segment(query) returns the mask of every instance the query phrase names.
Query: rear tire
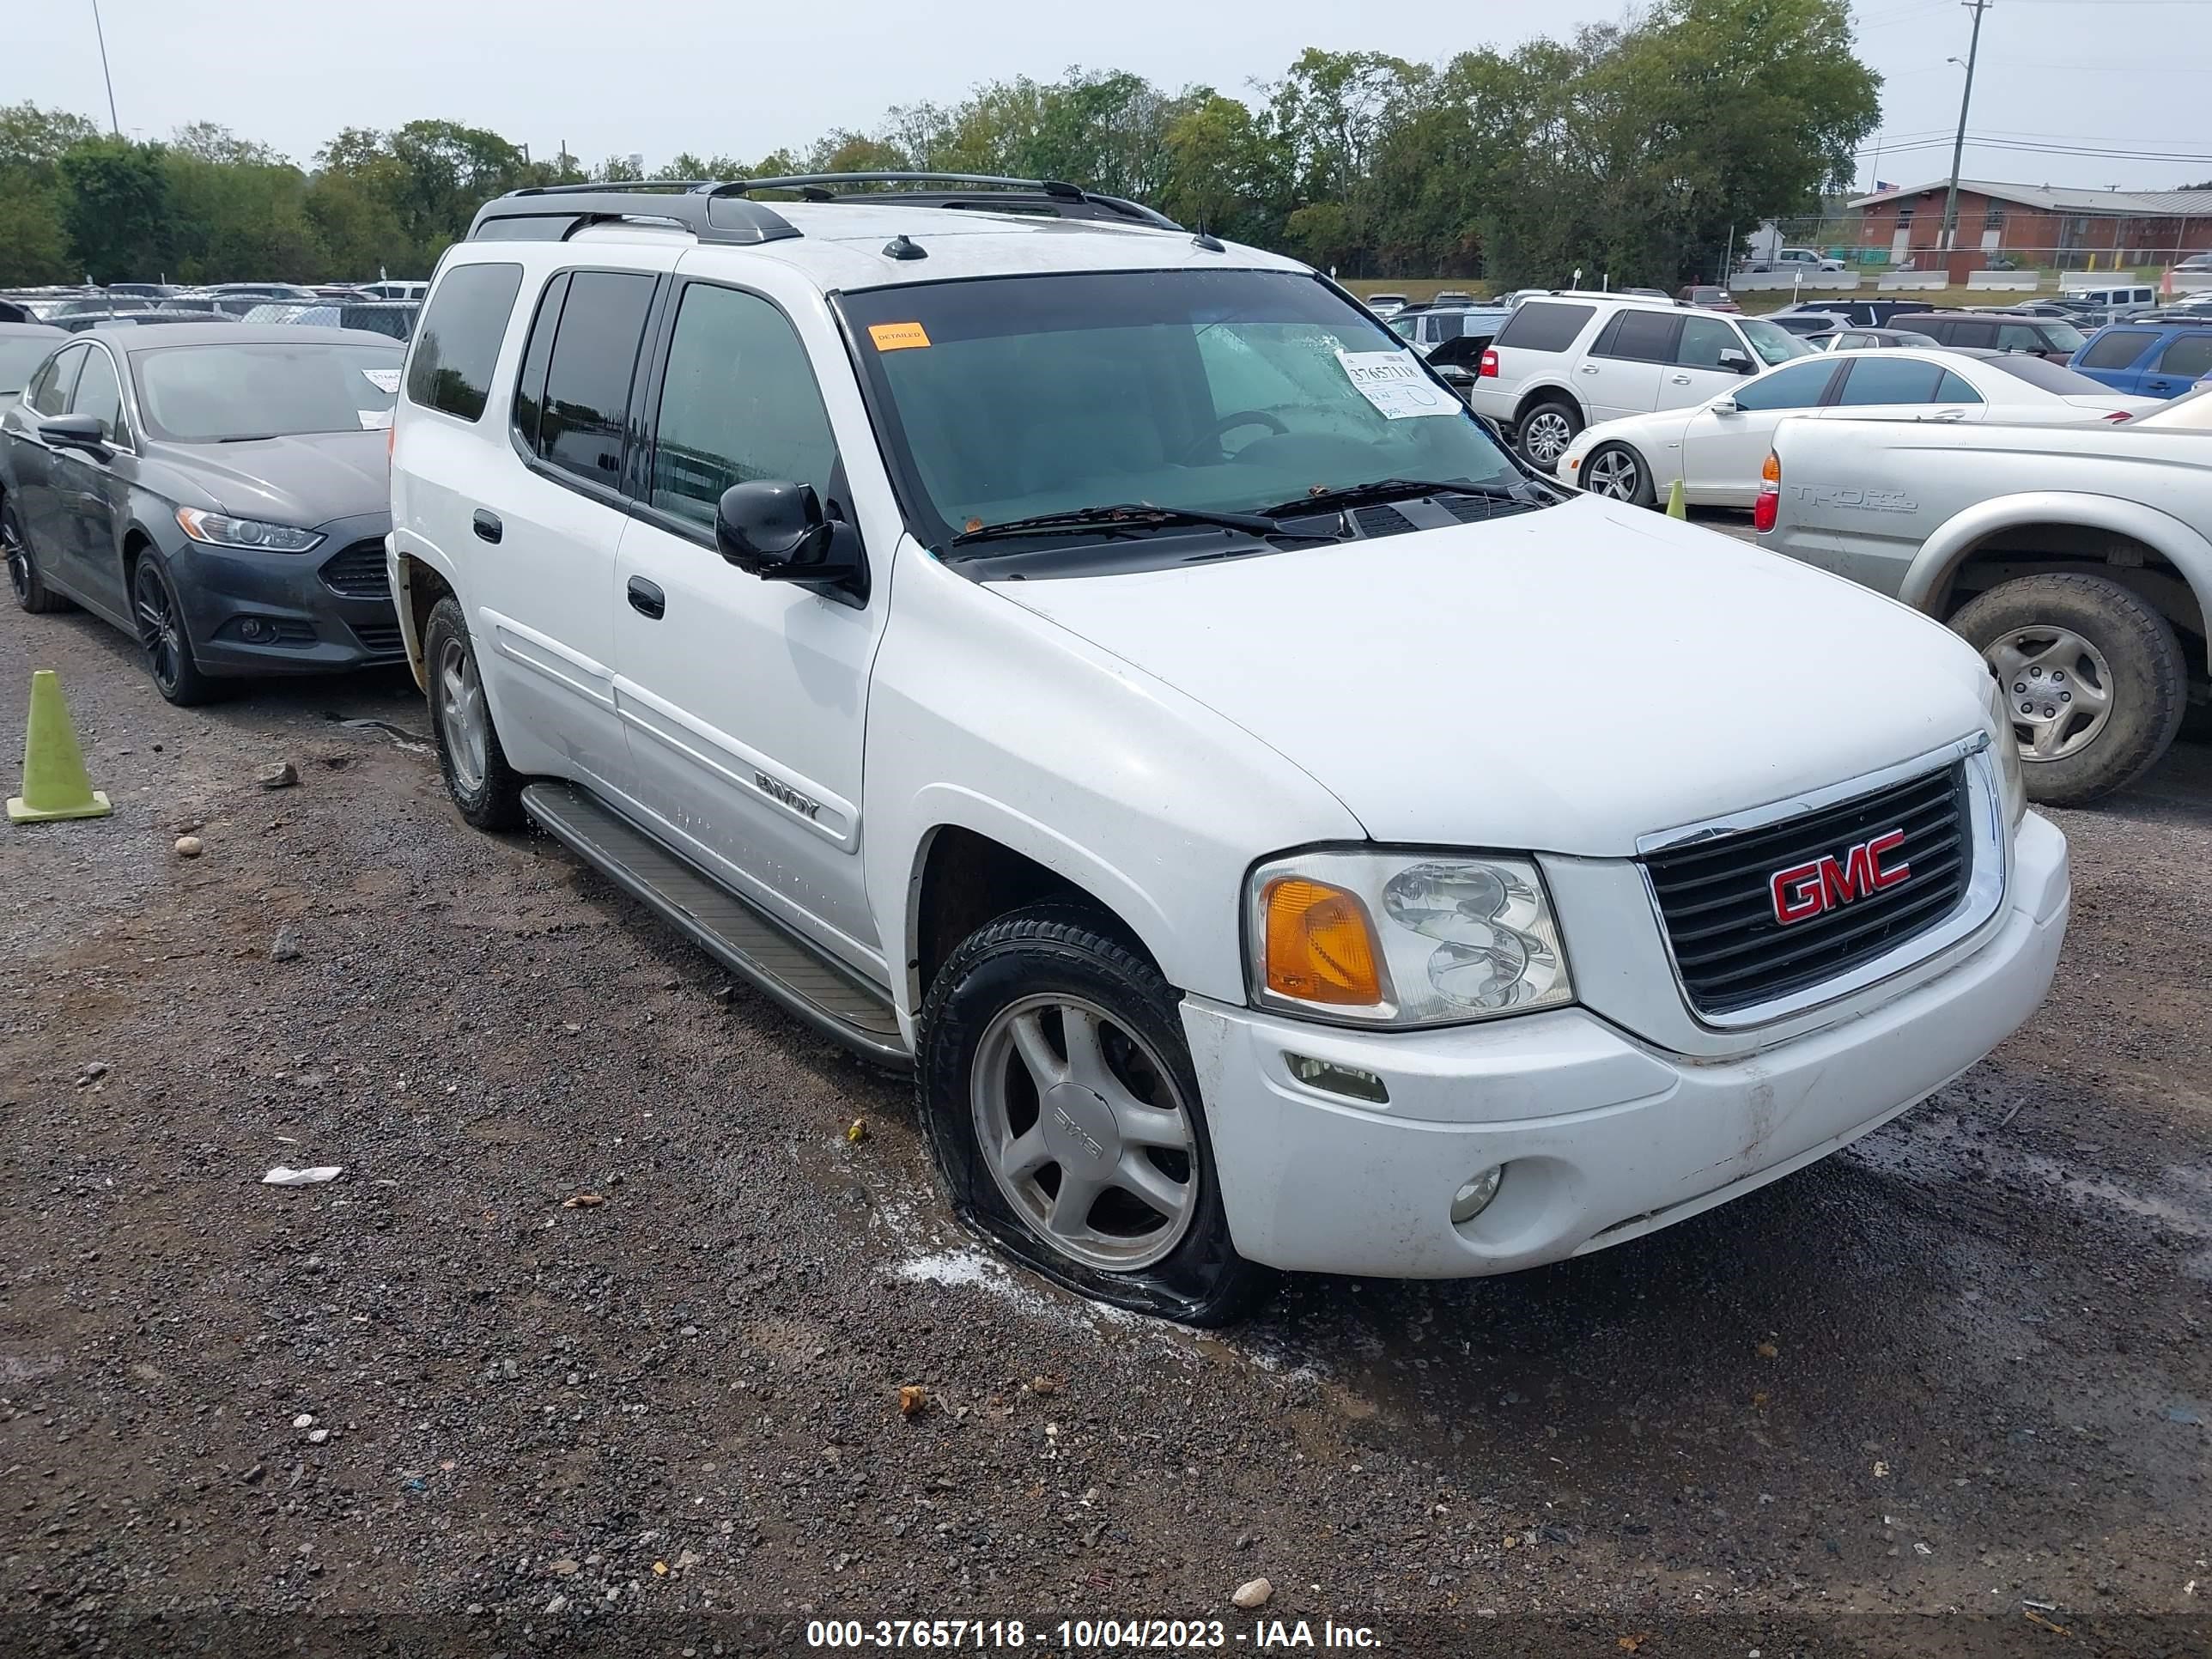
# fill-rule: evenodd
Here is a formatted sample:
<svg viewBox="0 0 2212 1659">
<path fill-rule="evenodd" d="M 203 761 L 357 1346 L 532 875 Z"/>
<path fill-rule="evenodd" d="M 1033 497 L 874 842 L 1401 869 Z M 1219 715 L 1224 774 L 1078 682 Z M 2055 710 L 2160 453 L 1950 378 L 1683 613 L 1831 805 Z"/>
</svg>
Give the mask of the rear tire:
<svg viewBox="0 0 2212 1659">
<path fill-rule="evenodd" d="M 1516 422 L 1516 443 L 1524 460 L 1540 472 L 1554 474 L 1559 459 L 1585 424 L 1579 411 L 1571 401 L 1555 398 L 1545 399 L 1528 410 Z"/>
<path fill-rule="evenodd" d="M 457 600 L 450 595 L 441 599 L 431 611 L 422 640 L 431 724 L 445 783 L 460 814 L 472 827 L 489 831 L 517 829 L 526 821 L 520 798 L 526 779 L 509 767 L 490 714 L 465 617 Z"/>
<path fill-rule="evenodd" d="M 0 556 L 4 556 L 10 586 L 20 609 L 30 614 L 47 614 L 68 608 L 69 601 L 46 586 L 19 517 L 12 504 L 0 501 Z"/>
<path fill-rule="evenodd" d="M 1181 1029 L 1177 994 L 1149 961 L 1111 933 L 1108 917 L 1065 903 L 1028 906 L 985 924 L 957 948 L 933 980 L 921 1012 L 916 1078 L 919 1115 L 956 1210 L 1020 1263 L 1100 1302 L 1197 1326 L 1218 1326 L 1242 1317 L 1272 1277 L 1238 1255 L 1231 1239 L 1197 1079 Z"/>
<path fill-rule="evenodd" d="M 1649 508 L 1656 506 L 1656 487 L 1649 468 L 1639 453 L 1626 443 L 1607 442 L 1596 447 L 1583 462 L 1582 487 L 1589 493 Z"/>
<path fill-rule="evenodd" d="M 2030 799 L 2058 805 L 2081 805 L 2124 787 L 2161 758 L 2179 730 L 2186 703 L 2186 664 L 2171 625 L 2149 604 L 2131 590 L 2103 576 L 2065 572 L 2009 580 L 1977 597 L 1952 617 L 1950 625 L 1983 653 L 2008 696 Z M 2097 713 L 2080 712 L 2094 697 L 2102 697 Z M 2045 752 L 2038 753 L 2033 738 L 2045 734 Z"/>
</svg>

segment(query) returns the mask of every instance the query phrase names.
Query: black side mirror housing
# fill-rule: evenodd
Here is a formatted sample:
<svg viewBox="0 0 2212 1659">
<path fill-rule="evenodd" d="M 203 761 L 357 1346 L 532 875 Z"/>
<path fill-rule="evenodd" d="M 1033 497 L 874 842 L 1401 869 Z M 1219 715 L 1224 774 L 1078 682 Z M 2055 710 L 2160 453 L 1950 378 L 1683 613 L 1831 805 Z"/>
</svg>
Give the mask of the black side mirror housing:
<svg viewBox="0 0 2212 1659">
<path fill-rule="evenodd" d="M 866 599 L 866 565 L 858 528 L 844 520 L 828 518 L 812 486 L 787 481 L 758 480 L 733 484 L 719 497 L 715 523 L 717 549 L 727 562 L 758 579 L 827 585 Z"/>
<path fill-rule="evenodd" d="M 1720 365 L 1742 376 L 1754 372 L 1754 367 L 1750 358 L 1741 352 L 1731 349 L 1723 349 L 1719 355 Z"/>
<path fill-rule="evenodd" d="M 88 415 L 70 415 L 41 419 L 36 428 L 42 441 L 57 449 L 76 449 L 101 456 L 112 453 L 97 416 Z"/>
</svg>

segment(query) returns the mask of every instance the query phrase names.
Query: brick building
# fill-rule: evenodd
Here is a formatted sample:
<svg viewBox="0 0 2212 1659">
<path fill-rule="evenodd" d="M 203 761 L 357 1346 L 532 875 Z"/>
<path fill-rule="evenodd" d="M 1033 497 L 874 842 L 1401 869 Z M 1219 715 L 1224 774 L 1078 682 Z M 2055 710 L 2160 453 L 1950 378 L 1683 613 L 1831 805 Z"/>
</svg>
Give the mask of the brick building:
<svg viewBox="0 0 2212 1659">
<path fill-rule="evenodd" d="M 2008 258 L 2020 265 L 2071 269 L 2119 267 L 2163 266 L 2212 247 L 2212 188 L 2162 191 L 2078 190 L 1961 179 L 1951 264 L 1954 278 L 1985 265 L 1993 254 Z M 1935 270 L 1949 183 L 1945 179 L 1929 184 L 1886 187 L 1848 204 L 1858 220 L 1857 241 L 1869 258 L 1899 265 L 1910 259 L 1919 270 Z"/>
</svg>

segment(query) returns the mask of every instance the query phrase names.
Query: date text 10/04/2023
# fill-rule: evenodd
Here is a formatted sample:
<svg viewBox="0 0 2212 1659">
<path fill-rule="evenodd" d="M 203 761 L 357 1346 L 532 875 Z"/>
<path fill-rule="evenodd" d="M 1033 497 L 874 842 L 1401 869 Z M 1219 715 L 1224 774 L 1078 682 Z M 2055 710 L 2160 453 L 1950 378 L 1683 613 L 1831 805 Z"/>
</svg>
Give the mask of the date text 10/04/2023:
<svg viewBox="0 0 2212 1659">
<path fill-rule="evenodd" d="M 1224 1620 L 1079 1620 L 1029 1623 L 1015 1620 L 810 1620 L 805 1629 L 808 1647 L 830 1650 L 969 1649 L 1016 1650 L 1033 1647 L 1045 1653 L 1115 1650 L 1157 1651 L 1322 1650 L 1376 1651 L 1382 1646 L 1379 1634 L 1370 1626 L 1272 1618 L 1255 1621 L 1249 1630 L 1233 1629 Z"/>
</svg>

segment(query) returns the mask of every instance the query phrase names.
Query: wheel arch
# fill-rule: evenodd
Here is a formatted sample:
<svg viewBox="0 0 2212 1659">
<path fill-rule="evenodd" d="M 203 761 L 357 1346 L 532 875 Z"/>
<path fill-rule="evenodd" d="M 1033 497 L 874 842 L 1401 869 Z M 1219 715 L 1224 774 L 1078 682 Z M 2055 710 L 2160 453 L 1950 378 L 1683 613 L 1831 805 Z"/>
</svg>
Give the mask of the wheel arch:
<svg viewBox="0 0 2212 1659">
<path fill-rule="evenodd" d="M 1545 380 L 1523 390 L 1516 400 L 1514 419 L 1516 423 L 1539 404 L 1553 401 L 1565 401 L 1575 410 L 1586 427 L 1589 423 L 1586 408 L 1570 387 L 1558 380 Z"/>
<path fill-rule="evenodd" d="M 428 694 L 427 668 L 423 651 L 423 640 L 432 610 L 442 597 L 459 597 L 447 577 L 434 565 L 412 555 L 398 554 L 392 561 L 395 606 L 410 670 L 419 690 Z"/>
<path fill-rule="evenodd" d="M 901 915 L 903 933 L 890 959 L 902 962 L 906 1010 L 918 1013 L 936 974 L 962 939 L 992 919 L 1026 905 L 1050 900 L 1073 903 L 1097 913 L 1103 930 L 1116 935 L 1176 984 L 1171 951 L 1158 948 L 1173 937 L 1165 917 L 1152 897 L 1127 876 L 1045 826 L 970 793 L 947 786 L 931 791 L 931 826 L 917 839 Z"/>
<path fill-rule="evenodd" d="M 2014 576 L 2045 571 L 2075 570 L 2104 575 L 2136 592 L 2175 625 L 2197 636 L 2201 647 L 2212 641 L 2212 539 L 2156 507 L 2114 497 L 2057 492 L 2037 492 L 1981 502 L 1955 515 L 1929 537 L 1912 562 L 1898 595 L 1900 600 L 1933 616 L 1946 618 L 1977 591 Z M 1985 574 L 1994 580 L 1977 584 L 1967 580 L 1970 573 Z"/>
</svg>

